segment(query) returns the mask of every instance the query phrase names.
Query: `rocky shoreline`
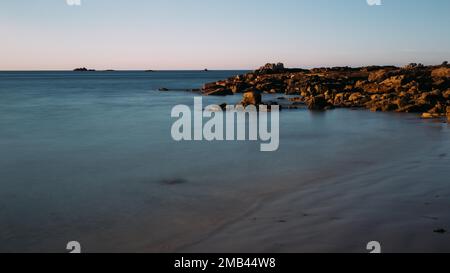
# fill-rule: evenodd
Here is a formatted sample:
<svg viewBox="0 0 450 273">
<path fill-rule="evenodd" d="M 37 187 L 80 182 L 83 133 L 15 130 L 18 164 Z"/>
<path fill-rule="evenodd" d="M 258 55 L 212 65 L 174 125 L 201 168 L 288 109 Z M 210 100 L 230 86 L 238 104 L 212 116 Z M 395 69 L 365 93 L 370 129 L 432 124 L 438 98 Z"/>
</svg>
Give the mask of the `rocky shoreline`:
<svg viewBox="0 0 450 273">
<path fill-rule="evenodd" d="M 222 96 L 238 94 L 244 94 L 243 104 L 258 104 L 262 103 L 260 98 L 263 93 L 294 95 L 287 108 L 293 108 L 305 105 L 312 110 L 326 110 L 336 108 L 366 108 L 372 111 L 418 113 L 424 118 L 450 119 L 450 65 L 445 61 L 442 65 L 426 66 L 419 64 L 410 64 L 402 68 L 393 66 L 373 66 L 356 68 L 344 67 L 305 69 L 286 69 L 283 64 L 268 64 L 255 71 L 216 82 L 205 84 L 201 91 L 203 95 L 212 96 Z"/>
</svg>

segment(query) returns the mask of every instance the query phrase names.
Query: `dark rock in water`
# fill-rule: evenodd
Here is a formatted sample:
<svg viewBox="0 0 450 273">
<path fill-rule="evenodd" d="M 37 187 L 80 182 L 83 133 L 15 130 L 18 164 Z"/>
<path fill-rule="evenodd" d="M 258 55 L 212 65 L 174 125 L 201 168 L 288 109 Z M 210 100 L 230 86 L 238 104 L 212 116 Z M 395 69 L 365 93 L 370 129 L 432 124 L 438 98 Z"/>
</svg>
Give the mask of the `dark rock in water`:
<svg viewBox="0 0 450 273">
<path fill-rule="evenodd" d="M 169 89 L 165 88 L 160 88 L 157 90 L 162 91 L 169 91 Z"/>
<path fill-rule="evenodd" d="M 227 106 L 227 104 L 225 103 L 221 104 L 219 106 L 224 112 L 226 110 Z"/>
<path fill-rule="evenodd" d="M 243 98 L 241 102 L 241 104 L 245 107 L 249 105 L 253 105 L 258 106 L 262 103 L 262 97 L 260 92 L 256 91 L 251 91 L 253 92 L 247 92 L 243 94 Z"/>
<path fill-rule="evenodd" d="M 187 181 L 183 179 L 164 179 L 166 180 L 161 180 L 160 183 L 166 185 L 178 185 L 187 183 Z"/>
<path fill-rule="evenodd" d="M 412 105 L 408 105 L 397 110 L 397 112 L 412 113 L 421 113 L 426 112 L 431 109 L 430 106 L 425 105 L 421 104 L 414 104 Z"/>
<path fill-rule="evenodd" d="M 311 98 L 307 100 L 307 103 L 308 109 L 313 110 L 324 110 L 328 105 L 328 103 L 323 95 L 317 95 L 319 96 L 311 97 Z"/>
<path fill-rule="evenodd" d="M 143 72 L 149 72 L 147 73 L 156 72 L 153 70 L 146 70 Z"/>
<path fill-rule="evenodd" d="M 447 230 L 443 229 L 437 229 L 433 231 L 435 232 L 434 233 L 444 234 L 447 233 Z"/>
<path fill-rule="evenodd" d="M 381 110 L 384 112 L 394 111 L 398 109 L 398 106 L 396 104 L 392 103 L 388 103 L 384 104 L 381 108 Z"/>
</svg>

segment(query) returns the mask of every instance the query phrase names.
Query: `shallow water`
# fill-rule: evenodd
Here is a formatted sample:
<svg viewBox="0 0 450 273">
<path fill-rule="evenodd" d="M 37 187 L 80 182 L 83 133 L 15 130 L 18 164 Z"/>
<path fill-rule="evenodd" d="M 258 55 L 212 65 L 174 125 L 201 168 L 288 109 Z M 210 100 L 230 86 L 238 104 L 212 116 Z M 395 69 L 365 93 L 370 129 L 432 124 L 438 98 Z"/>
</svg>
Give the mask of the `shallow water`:
<svg viewBox="0 0 450 273">
<path fill-rule="evenodd" d="M 193 92 L 158 92 L 158 88 L 165 87 L 175 89 L 198 88 L 204 83 L 243 73 L 239 71 L 182 72 L 125 72 L 0 72 L 0 251 L 27 252 L 64 252 L 67 241 L 79 241 L 86 252 L 108 251 L 147 252 L 176 251 L 359 251 L 359 241 L 371 241 L 376 234 L 390 242 L 388 250 L 450 251 L 449 236 L 433 234 L 433 228 L 450 228 L 450 219 L 443 216 L 450 206 L 450 132 L 448 124 L 421 120 L 415 115 L 346 110 L 311 112 L 303 109 L 280 112 L 280 149 L 274 153 L 261 153 L 256 142 L 174 142 L 170 136 L 172 106 L 179 104 L 193 105 Z M 239 101 L 239 96 L 223 98 L 205 97 L 205 104 Z M 312 210 L 320 218 L 304 222 L 297 216 Z M 343 243 L 340 236 L 350 231 L 358 236 Z M 405 225 L 409 228 L 408 239 L 396 235 Z M 426 220 L 438 218 L 425 227 L 419 219 Z M 330 227 L 334 230 L 334 236 L 326 237 Z M 329 220 L 340 217 L 346 219 L 339 222 Z M 259 217 L 271 221 L 251 221 Z M 290 225 L 280 226 L 282 221 L 289 221 Z M 428 236 L 441 236 L 424 241 Z"/>
</svg>

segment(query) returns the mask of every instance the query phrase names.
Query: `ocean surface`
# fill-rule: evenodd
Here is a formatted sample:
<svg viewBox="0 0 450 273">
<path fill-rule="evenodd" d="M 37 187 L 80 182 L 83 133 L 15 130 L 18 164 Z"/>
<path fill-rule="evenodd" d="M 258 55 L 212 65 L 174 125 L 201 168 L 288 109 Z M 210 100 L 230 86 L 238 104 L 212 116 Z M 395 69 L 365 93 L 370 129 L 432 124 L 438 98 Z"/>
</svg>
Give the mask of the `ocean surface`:
<svg viewBox="0 0 450 273">
<path fill-rule="evenodd" d="M 0 72 L 0 252 L 66 252 L 67 241 L 79 241 L 84 252 L 208 252 L 212 251 L 239 252 L 366 252 L 366 242 L 377 240 L 381 242 L 384 250 L 413 252 L 450 251 L 450 234 L 434 232 L 439 229 L 450 230 L 450 126 L 443 122 L 422 120 L 412 114 L 376 113 L 360 110 L 339 109 L 326 112 L 311 112 L 305 109 L 282 111 L 280 115 L 280 148 L 277 152 L 262 153 L 258 142 L 174 142 L 171 136 L 171 108 L 178 104 L 192 105 L 195 93 L 178 91 L 160 92 L 158 88 L 181 89 L 201 88 L 202 84 L 243 73 L 243 71 L 167 71 L 148 73 L 135 71 L 121 72 Z M 240 96 L 204 98 L 204 104 L 240 101 Z"/>
</svg>

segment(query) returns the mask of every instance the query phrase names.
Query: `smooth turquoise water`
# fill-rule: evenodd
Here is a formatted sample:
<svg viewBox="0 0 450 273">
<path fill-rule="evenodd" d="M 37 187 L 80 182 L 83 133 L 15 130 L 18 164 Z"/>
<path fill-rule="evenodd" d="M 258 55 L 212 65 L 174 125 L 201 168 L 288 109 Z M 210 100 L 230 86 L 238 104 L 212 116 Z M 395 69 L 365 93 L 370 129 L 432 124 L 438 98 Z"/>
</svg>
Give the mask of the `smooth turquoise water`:
<svg viewBox="0 0 450 273">
<path fill-rule="evenodd" d="M 172 251 L 235 217 L 253 206 L 259 198 L 281 190 L 298 189 L 313 178 L 320 182 L 320 176 L 334 176 L 390 163 L 394 173 L 410 162 L 420 161 L 427 166 L 439 164 L 444 167 L 433 170 L 430 184 L 448 179 L 448 159 L 450 134 L 447 124 L 419 120 L 415 115 L 404 115 L 345 110 L 314 113 L 303 109 L 281 112 L 280 150 L 273 153 L 261 153 L 257 142 L 173 142 L 170 133 L 172 122 L 170 115 L 172 107 L 177 104 L 192 105 L 194 93 L 185 92 L 158 92 L 158 88 L 164 87 L 176 89 L 199 88 L 204 83 L 243 73 L 239 71 L 179 72 L 129 72 L 0 72 L 0 251 L 41 251 L 64 252 L 66 243 L 73 240 L 80 241 L 86 251 Z M 236 96 L 224 98 L 205 98 L 205 103 L 237 102 L 240 98 Z M 164 181 L 181 182 L 172 184 Z"/>
</svg>

